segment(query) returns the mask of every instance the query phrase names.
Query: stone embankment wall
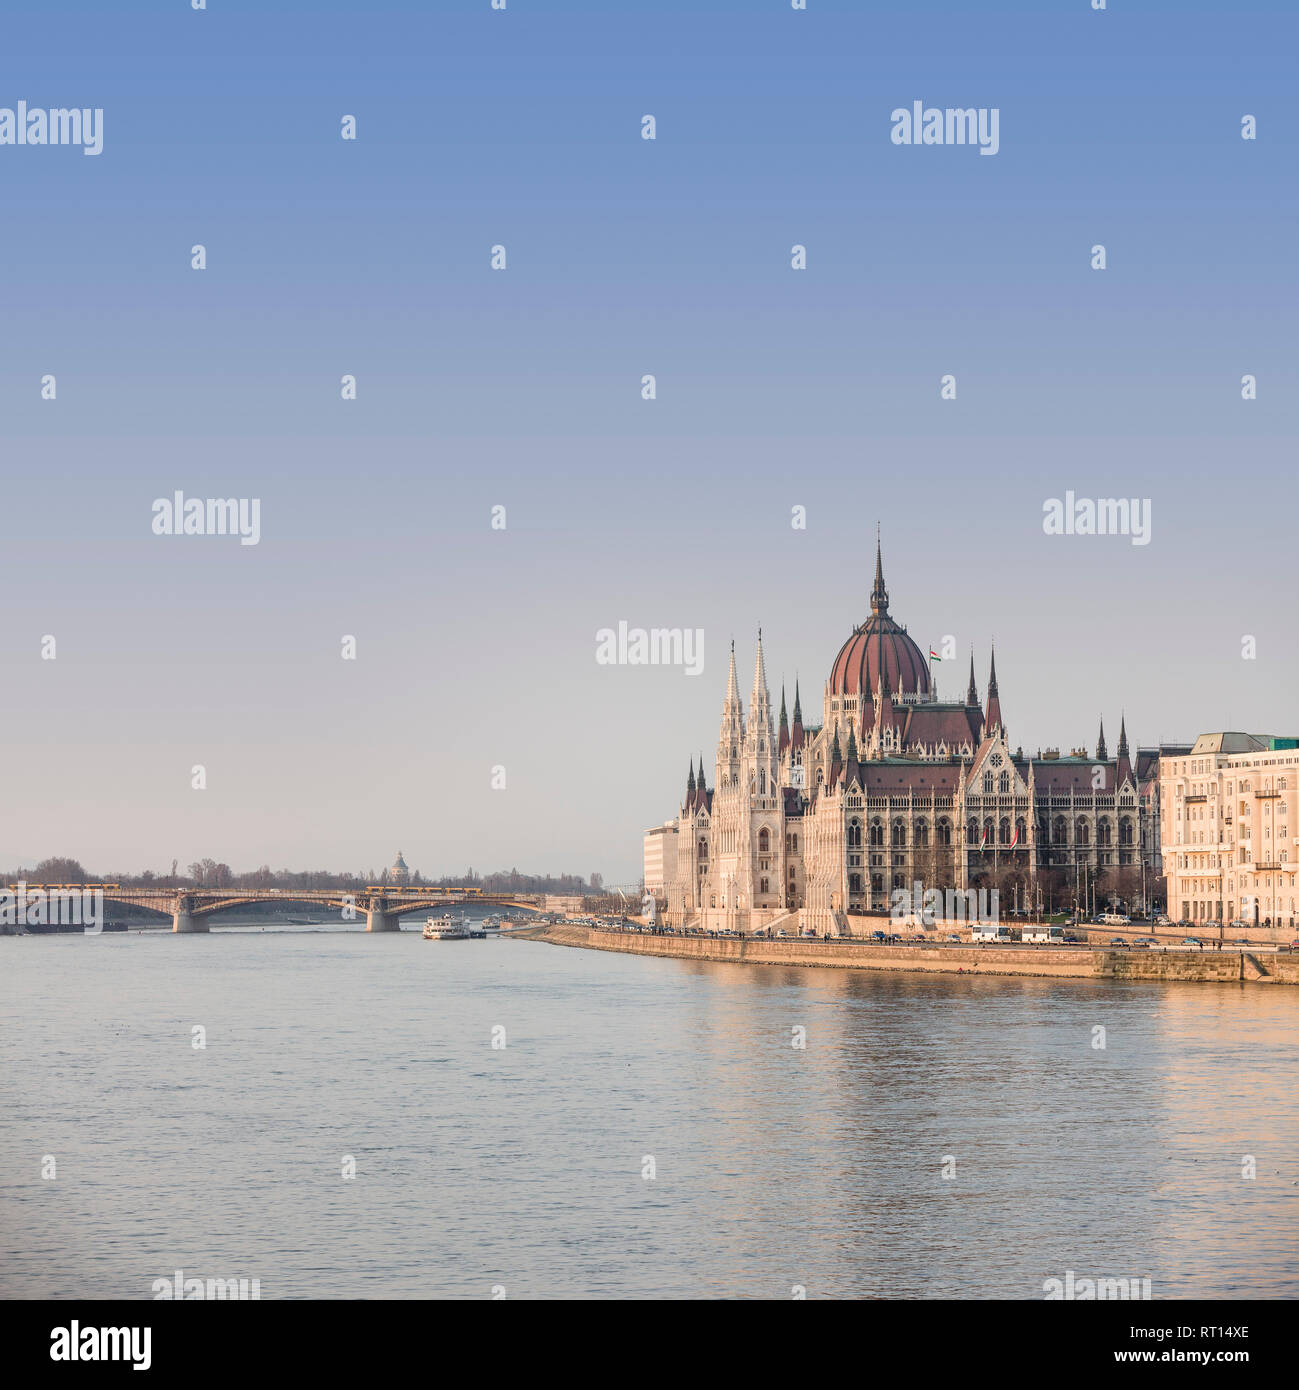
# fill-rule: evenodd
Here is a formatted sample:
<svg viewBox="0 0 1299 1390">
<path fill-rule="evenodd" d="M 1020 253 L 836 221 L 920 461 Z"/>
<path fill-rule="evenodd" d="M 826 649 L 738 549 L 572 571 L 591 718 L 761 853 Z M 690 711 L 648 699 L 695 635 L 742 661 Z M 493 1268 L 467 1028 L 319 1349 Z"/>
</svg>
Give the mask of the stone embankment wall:
<svg viewBox="0 0 1299 1390">
<path fill-rule="evenodd" d="M 768 964 L 903 971 L 1205 982 L 1299 983 L 1299 956 L 1235 951 L 1149 951 L 1070 946 L 1064 947 L 892 946 L 841 940 L 773 940 L 645 935 L 602 931 L 580 926 L 560 924 L 515 932 L 511 935 L 555 944 L 675 958 Z"/>
</svg>

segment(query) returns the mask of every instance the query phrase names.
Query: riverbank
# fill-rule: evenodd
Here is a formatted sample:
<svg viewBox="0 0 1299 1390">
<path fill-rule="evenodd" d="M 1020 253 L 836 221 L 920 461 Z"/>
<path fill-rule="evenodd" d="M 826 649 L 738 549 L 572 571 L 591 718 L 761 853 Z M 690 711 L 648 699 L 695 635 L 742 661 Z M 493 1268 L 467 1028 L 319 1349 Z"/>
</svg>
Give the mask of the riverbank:
<svg viewBox="0 0 1299 1390">
<path fill-rule="evenodd" d="M 1020 946 L 890 945 L 838 939 L 783 939 L 658 936 L 604 931 L 568 923 L 516 930 L 512 937 L 565 946 L 682 959 L 756 964 L 955 974 L 1016 975 L 1063 978 L 1196 982 L 1277 983 L 1299 985 L 1299 955 L 1276 955 L 1243 951 L 1157 951 L 1081 946 Z"/>
</svg>

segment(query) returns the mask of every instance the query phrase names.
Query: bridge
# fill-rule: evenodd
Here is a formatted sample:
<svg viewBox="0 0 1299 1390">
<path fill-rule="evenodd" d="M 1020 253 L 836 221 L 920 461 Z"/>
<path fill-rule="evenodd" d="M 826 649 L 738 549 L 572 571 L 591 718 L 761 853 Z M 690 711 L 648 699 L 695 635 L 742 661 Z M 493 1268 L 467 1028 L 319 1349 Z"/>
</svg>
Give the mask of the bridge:
<svg viewBox="0 0 1299 1390">
<path fill-rule="evenodd" d="M 209 931 L 209 919 L 221 911 L 254 904 L 311 905 L 339 911 L 345 921 L 356 920 L 363 912 L 368 932 L 398 931 L 400 916 L 423 909 L 461 904 L 479 904 L 536 912 L 543 910 L 544 899 L 540 896 L 483 893 L 472 890 L 427 887 L 305 890 L 251 889 L 137 889 L 83 885 L 85 889 L 104 892 L 104 902 L 143 908 L 172 917 L 173 933 L 203 933 Z"/>
</svg>

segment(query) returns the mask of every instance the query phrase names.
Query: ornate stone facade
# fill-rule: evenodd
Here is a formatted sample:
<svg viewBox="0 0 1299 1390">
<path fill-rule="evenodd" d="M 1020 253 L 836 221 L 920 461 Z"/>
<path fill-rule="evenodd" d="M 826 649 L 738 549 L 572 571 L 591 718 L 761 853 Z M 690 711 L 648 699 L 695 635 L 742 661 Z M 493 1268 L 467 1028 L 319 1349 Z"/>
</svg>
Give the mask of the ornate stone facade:
<svg viewBox="0 0 1299 1390">
<path fill-rule="evenodd" d="M 1095 754 L 1049 750 L 1030 757 L 1007 740 L 993 656 L 984 701 L 979 698 L 972 659 L 964 701 L 938 701 L 925 656 L 891 615 L 878 546 L 870 617 L 843 644 L 824 687 L 821 725 L 805 725 L 797 684 L 791 723 L 782 691 L 778 724 L 772 714 L 760 632 L 747 716 L 739 694 L 733 643 L 711 787 L 701 758 L 675 820 L 655 829 L 653 875 L 663 881 L 668 922 L 749 932 L 770 926 L 840 934 L 878 926 L 861 915 L 888 911 L 896 890 L 997 888 L 1003 914 L 1015 907 L 1065 910 L 1075 904 L 1148 903 L 1159 868 L 1158 749 L 1131 756 L 1124 724 L 1112 759 L 1101 731 Z"/>
</svg>

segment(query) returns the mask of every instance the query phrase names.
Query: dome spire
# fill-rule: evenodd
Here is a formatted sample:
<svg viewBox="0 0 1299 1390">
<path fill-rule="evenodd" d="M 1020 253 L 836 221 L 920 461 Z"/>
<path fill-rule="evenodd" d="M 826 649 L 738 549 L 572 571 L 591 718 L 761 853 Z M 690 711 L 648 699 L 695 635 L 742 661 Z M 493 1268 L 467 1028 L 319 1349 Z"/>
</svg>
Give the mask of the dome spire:
<svg viewBox="0 0 1299 1390">
<path fill-rule="evenodd" d="M 973 647 L 971 649 L 969 682 L 966 699 L 967 705 L 977 707 L 979 703 L 975 675 Z"/>
<path fill-rule="evenodd" d="M 888 607 L 888 594 L 884 584 L 882 569 L 882 554 L 879 523 L 877 521 L 877 548 L 876 565 L 874 586 L 871 593 L 871 608 L 873 614 L 886 614 Z"/>
</svg>

